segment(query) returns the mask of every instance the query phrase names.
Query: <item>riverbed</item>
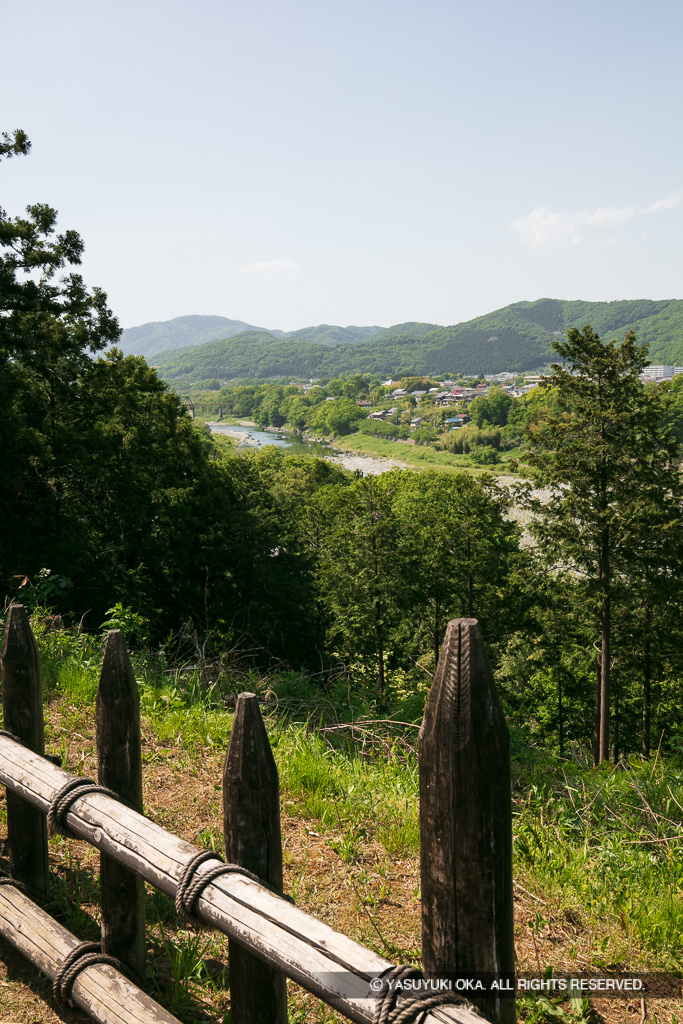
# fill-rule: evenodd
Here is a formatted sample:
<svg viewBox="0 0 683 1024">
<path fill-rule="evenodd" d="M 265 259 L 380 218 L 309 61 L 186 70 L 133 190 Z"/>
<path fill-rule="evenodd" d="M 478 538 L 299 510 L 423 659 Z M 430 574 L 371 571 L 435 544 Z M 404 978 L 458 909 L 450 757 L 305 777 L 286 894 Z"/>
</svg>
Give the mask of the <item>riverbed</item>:
<svg viewBox="0 0 683 1024">
<path fill-rule="evenodd" d="M 397 460 L 341 452 L 327 442 L 302 440 L 299 436 L 275 430 L 262 430 L 248 423 L 242 422 L 235 425 L 214 422 L 206 424 L 212 432 L 227 435 L 237 441 L 237 447 L 241 449 L 265 447 L 269 445 L 285 449 L 292 454 L 305 454 L 324 459 L 352 471 L 359 471 L 365 475 L 378 475 L 394 468 L 405 468 L 405 464 Z"/>
</svg>

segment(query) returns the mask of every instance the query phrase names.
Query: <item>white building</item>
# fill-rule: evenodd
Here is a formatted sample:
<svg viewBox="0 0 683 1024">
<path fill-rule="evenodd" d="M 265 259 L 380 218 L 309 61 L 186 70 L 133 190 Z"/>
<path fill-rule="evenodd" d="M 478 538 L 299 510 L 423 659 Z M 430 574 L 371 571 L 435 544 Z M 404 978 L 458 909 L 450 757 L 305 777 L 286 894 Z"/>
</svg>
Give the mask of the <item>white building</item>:
<svg viewBox="0 0 683 1024">
<path fill-rule="evenodd" d="M 666 379 L 683 374 L 683 366 L 659 365 L 648 365 L 643 370 L 641 376 L 648 379 Z"/>
</svg>

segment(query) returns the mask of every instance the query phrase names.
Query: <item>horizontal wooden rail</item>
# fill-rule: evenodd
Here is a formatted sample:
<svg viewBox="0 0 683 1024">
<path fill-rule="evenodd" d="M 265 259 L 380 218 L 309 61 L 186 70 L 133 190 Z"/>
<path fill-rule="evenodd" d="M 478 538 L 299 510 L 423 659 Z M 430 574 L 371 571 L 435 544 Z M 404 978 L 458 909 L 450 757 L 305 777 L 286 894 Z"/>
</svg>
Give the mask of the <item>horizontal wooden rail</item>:
<svg viewBox="0 0 683 1024">
<path fill-rule="evenodd" d="M 165 1010 L 112 966 L 100 964 L 82 968 L 74 981 L 71 991 L 71 1000 L 100 1024 L 179 1024 L 178 1019 Z M 0 934 L 53 981 L 64 959 L 80 942 L 75 937 L 14 886 L 3 883 L 0 887 Z"/>
<path fill-rule="evenodd" d="M 231 874 L 212 881 L 197 900 L 195 913 L 206 924 L 222 932 L 359 1024 L 372 1024 L 375 1001 L 368 985 L 371 978 L 392 966 L 390 962 L 290 904 L 287 900 L 247 877 Z M 113 798 L 99 793 L 88 793 L 74 801 L 64 820 L 71 834 L 87 841 L 173 898 L 184 867 L 199 850 Z M 6 736 L 0 736 L 0 782 L 45 814 L 56 793 L 74 776 Z M 481 1024 L 482 1017 L 469 1007 L 444 1006 L 426 1014 L 423 1024 L 454 1021 L 460 1024 Z M 211 862 L 198 868 L 198 874 L 210 868 Z"/>
</svg>

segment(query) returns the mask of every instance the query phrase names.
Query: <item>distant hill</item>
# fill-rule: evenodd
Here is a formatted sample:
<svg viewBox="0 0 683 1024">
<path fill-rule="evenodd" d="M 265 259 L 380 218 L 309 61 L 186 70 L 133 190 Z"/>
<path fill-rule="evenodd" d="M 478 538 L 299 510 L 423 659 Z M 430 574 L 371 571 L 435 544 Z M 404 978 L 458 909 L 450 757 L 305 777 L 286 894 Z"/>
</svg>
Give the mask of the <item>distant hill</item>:
<svg viewBox="0 0 683 1024">
<path fill-rule="evenodd" d="M 340 327 L 323 324 L 312 327 L 308 327 L 280 335 L 284 339 L 300 339 L 313 342 L 328 347 L 332 347 L 342 344 L 351 344 L 364 342 L 380 334 L 383 329 L 377 326 L 363 327 L 354 326 Z"/>
<path fill-rule="evenodd" d="M 383 329 L 374 336 L 374 340 L 378 340 L 389 336 L 396 337 L 400 336 L 405 337 L 419 338 L 430 332 L 439 328 L 439 325 L 435 324 L 416 322 L 407 322 L 402 324 L 398 324 L 388 328 Z"/>
<path fill-rule="evenodd" d="M 163 322 L 152 322 L 124 330 L 119 345 L 126 354 L 144 355 L 148 360 L 162 352 L 166 353 L 178 349 L 198 346 L 244 333 L 266 333 L 280 339 L 301 338 L 329 347 L 344 344 L 360 343 L 381 331 L 381 327 L 338 327 L 325 324 L 290 332 L 262 328 L 240 321 L 217 316 L 190 315 Z"/>
<path fill-rule="evenodd" d="M 386 375 L 423 374 L 442 372 L 469 374 L 532 370 L 553 359 L 552 341 L 570 327 L 590 323 L 601 336 L 622 338 L 632 328 L 640 342 L 650 343 L 650 361 L 683 365 L 683 300 L 594 302 L 542 299 L 531 302 L 519 302 L 461 324 L 446 327 L 431 324 L 409 323 L 386 328 L 333 328 L 325 326 L 287 333 L 244 328 L 241 333 L 203 345 L 160 353 L 155 360 L 162 374 L 167 380 L 283 376 L 325 377 L 358 372 Z M 367 331 L 364 340 L 354 343 L 346 332 Z"/>
<path fill-rule="evenodd" d="M 162 322 L 152 322 L 124 330 L 118 346 L 127 354 L 143 355 L 149 359 L 161 352 L 200 345 L 219 339 L 225 339 L 241 332 L 266 330 L 240 321 L 218 316 L 189 315 Z M 283 332 L 273 330 L 272 335 L 282 336 Z"/>
</svg>

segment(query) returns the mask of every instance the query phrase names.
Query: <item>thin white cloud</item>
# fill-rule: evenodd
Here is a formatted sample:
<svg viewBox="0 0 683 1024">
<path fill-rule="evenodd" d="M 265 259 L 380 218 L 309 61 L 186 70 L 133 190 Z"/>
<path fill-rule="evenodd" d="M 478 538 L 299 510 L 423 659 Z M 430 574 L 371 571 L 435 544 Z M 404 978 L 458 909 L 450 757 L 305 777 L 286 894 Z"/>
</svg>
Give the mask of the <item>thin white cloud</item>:
<svg viewBox="0 0 683 1024">
<path fill-rule="evenodd" d="M 545 207 L 537 207 L 529 214 L 512 222 L 511 227 L 518 234 L 522 244 L 534 249 L 571 244 L 577 244 L 583 239 L 571 216 L 553 211 Z"/>
<path fill-rule="evenodd" d="M 635 204 L 627 207 L 617 208 L 603 207 L 587 213 L 578 214 L 578 218 L 583 218 L 582 222 L 588 225 L 603 226 L 612 226 L 626 221 L 632 218 L 636 213 L 638 208 Z"/>
<path fill-rule="evenodd" d="M 243 267 L 238 270 L 238 273 L 259 277 L 265 280 L 271 281 L 276 280 L 295 281 L 299 279 L 303 268 L 299 264 L 285 260 L 275 260 L 271 261 L 260 261 Z"/>
<path fill-rule="evenodd" d="M 683 201 L 683 188 L 644 207 L 635 204 L 624 207 L 602 207 L 591 210 L 582 210 L 572 214 L 552 210 L 546 207 L 537 207 L 525 216 L 514 220 L 510 226 L 517 234 L 522 245 L 535 249 L 545 249 L 583 243 L 602 244 L 603 240 L 595 238 L 593 229 L 609 228 L 626 222 L 638 215 L 673 209 Z"/>
<path fill-rule="evenodd" d="M 554 211 L 544 207 L 537 207 L 529 214 L 512 222 L 511 227 L 518 235 L 522 244 L 535 249 L 578 244 L 586 240 L 585 228 L 612 226 L 632 218 L 637 211 L 636 205 L 622 208 L 603 207 L 592 211 L 586 210 L 571 214 Z"/>
<path fill-rule="evenodd" d="M 671 192 L 668 196 L 656 201 L 644 208 L 643 213 L 652 213 L 672 209 L 680 204 L 683 200 L 683 189 Z"/>
</svg>

